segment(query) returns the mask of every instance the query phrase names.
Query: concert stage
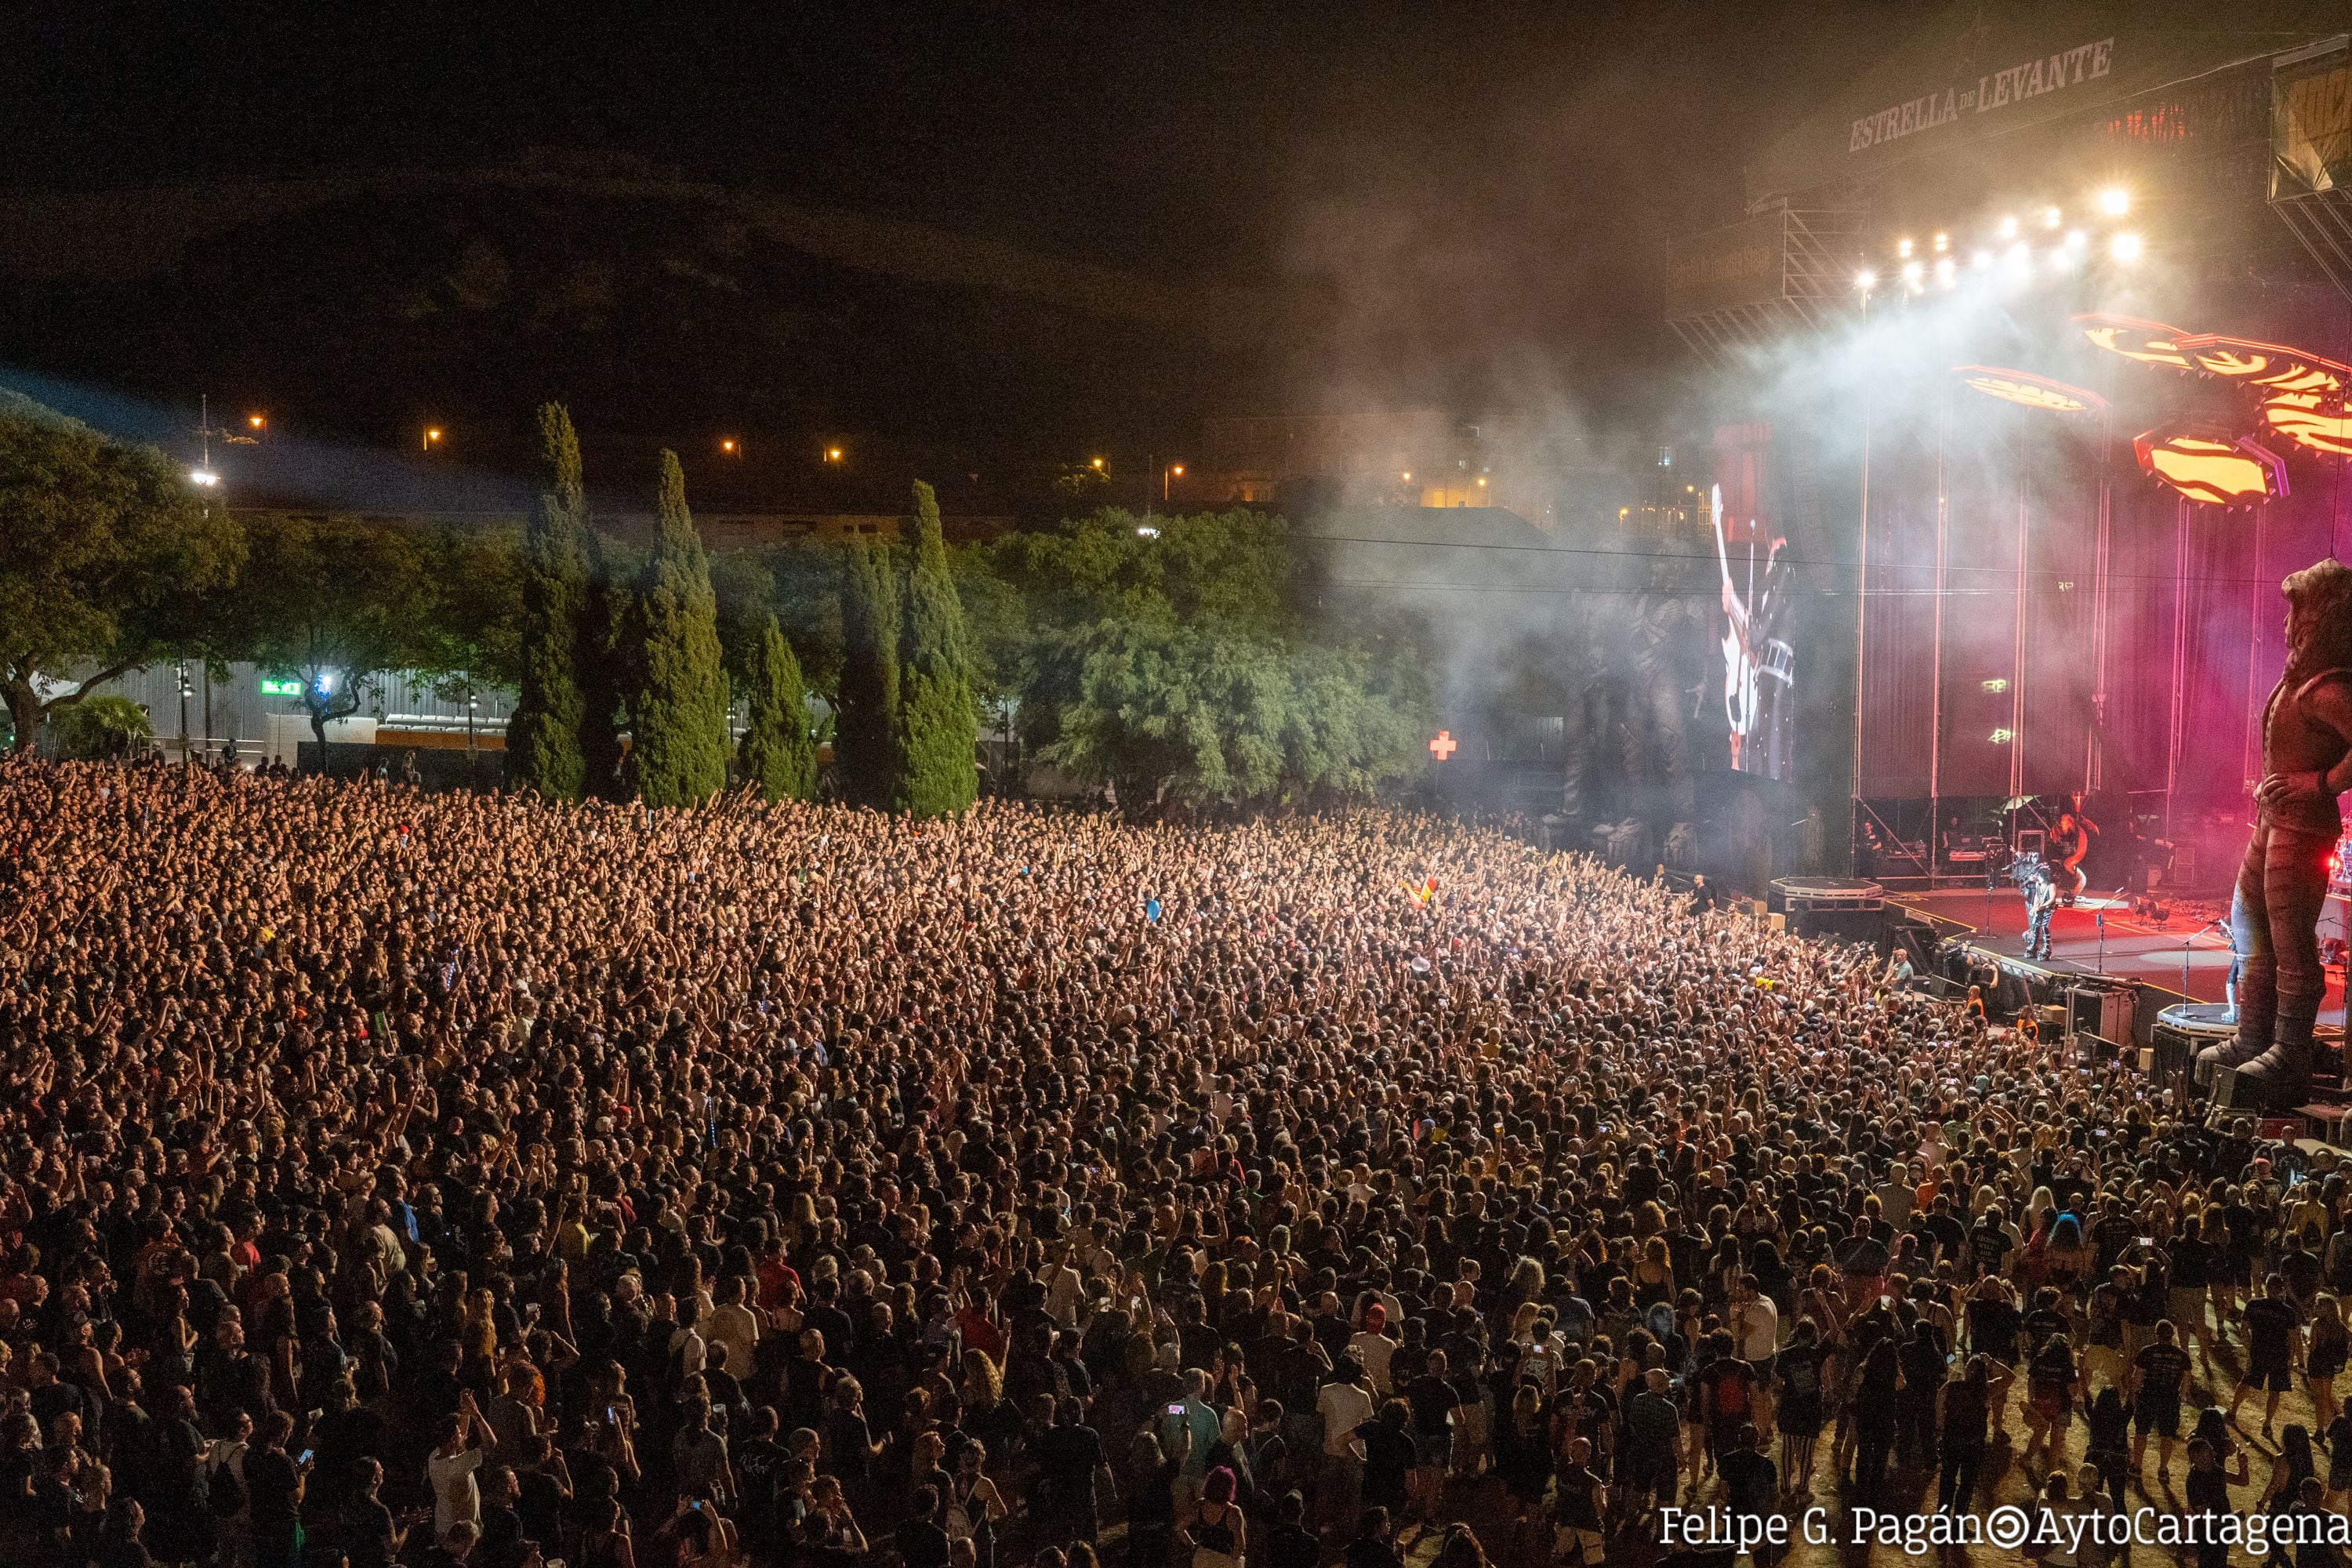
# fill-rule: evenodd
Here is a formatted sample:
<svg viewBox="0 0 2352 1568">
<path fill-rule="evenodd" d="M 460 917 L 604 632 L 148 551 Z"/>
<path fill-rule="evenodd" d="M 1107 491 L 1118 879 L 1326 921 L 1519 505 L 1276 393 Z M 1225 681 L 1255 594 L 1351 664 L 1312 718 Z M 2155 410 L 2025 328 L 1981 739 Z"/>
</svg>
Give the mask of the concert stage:
<svg viewBox="0 0 2352 1568">
<path fill-rule="evenodd" d="M 2053 958 L 2031 962 L 2059 975 L 2109 974 L 2207 1002 L 2223 1001 L 2231 955 L 2224 929 L 2207 923 L 2226 914 L 2226 904 L 2217 900 L 2175 901 L 2169 921 L 2163 926 L 2132 913 L 2123 902 L 2086 895 L 2075 907 L 2054 910 L 2051 928 Z M 2022 962 L 2026 917 L 2021 893 L 2005 885 L 1992 893 L 1951 889 L 1889 895 L 1889 907 L 1932 920 L 1944 934 L 1957 933 L 2005 959 Z M 2345 1017 L 2344 970 L 2331 967 L 2322 1023 L 2342 1023 Z M 2343 900 L 2330 898 L 2330 916 L 2340 916 Z M 2099 920 L 2104 915 L 2104 945 Z"/>
</svg>

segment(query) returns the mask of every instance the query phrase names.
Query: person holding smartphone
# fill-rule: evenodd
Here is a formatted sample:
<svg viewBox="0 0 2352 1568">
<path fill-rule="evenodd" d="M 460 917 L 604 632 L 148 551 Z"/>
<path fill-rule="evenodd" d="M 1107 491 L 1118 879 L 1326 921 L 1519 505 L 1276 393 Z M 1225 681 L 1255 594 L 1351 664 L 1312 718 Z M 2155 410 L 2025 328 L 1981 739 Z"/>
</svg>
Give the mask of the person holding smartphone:
<svg viewBox="0 0 2352 1568">
<path fill-rule="evenodd" d="M 296 1568 L 299 1547 L 298 1521 L 310 1456 L 306 1453 L 299 1461 L 287 1454 L 286 1446 L 293 1432 L 293 1419 L 287 1412 L 276 1411 L 266 1416 L 261 1428 L 261 1446 L 246 1456 L 244 1469 L 257 1568 Z"/>
</svg>

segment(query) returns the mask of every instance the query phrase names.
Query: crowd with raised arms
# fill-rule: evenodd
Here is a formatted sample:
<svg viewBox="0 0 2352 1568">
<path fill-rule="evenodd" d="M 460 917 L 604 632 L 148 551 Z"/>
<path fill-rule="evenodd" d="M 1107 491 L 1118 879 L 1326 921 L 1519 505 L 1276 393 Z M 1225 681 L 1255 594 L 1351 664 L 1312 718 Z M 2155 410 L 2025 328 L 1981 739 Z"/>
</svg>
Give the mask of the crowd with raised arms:
<svg viewBox="0 0 2352 1568">
<path fill-rule="evenodd" d="M 1640 1561 L 1664 1505 L 1708 1500 L 1750 1516 L 1845 1500 L 1965 1510 L 2039 1494 L 2062 1508 L 2336 1508 L 2352 1486 L 2352 1420 L 2336 1408 L 2352 1265 L 2344 1178 L 2187 1112 L 2143 1080 L 1898 985 L 1866 951 L 1801 939 L 1669 886 L 1450 818 L 1381 808 L 1185 825 L 992 803 L 931 823 L 740 796 L 679 813 L 173 767 L 0 762 L 0 1563 L 641 1568 L 1315 1568 Z"/>
</svg>

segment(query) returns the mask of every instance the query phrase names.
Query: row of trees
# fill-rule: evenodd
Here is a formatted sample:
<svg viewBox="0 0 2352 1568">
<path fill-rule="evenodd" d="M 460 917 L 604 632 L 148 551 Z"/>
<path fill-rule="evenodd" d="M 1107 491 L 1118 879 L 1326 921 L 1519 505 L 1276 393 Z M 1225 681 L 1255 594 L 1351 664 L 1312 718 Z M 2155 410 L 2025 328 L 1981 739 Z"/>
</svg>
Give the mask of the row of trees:
<svg viewBox="0 0 2352 1568">
<path fill-rule="evenodd" d="M 739 563 L 727 575 L 737 656 L 729 668 L 719 593 L 687 504 L 683 470 L 674 452 L 662 453 L 653 544 L 641 570 L 627 571 L 618 543 L 595 529 L 588 514 L 577 437 L 565 409 L 551 403 L 539 416 L 549 484 L 523 540 L 518 709 L 509 729 L 509 780 L 551 799 L 624 792 L 655 805 L 692 804 L 727 787 L 730 675 L 749 700 L 740 758 L 742 773 L 770 797 L 808 797 L 817 787 L 817 742 L 802 663 L 778 620 L 773 576 L 756 562 Z M 856 657 L 845 659 L 836 706 L 841 793 L 861 804 L 927 816 L 961 812 L 977 797 L 977 715 L 968 642 L 932 489 L 914 484 L 915 536 L 908 558 L 863 539 L 849 545 L 840 616 L 858 635 Z"/>
<path fill-rule="evenodd" d="M 708 554 L 694 527 L 677 456 L 661 454 L 650 539 L 627 540 L 591 516 L 575 430 L 560 405 L 540 411 L 545 489 L 523 527 L 429 531 L 338 516 L 228 512 L 193 492 L 159 453 L 114 442 L 22 399 L 0 403 L 0 680 L 20 748 L 116 674 L 165 659 L 248 660 L 299 683 L 316 731 L 364 708 L 386 671 L 421 672 L 453 699 L 499 687 L 519 693 L 507 737 L 507 779 L 554 800 L 595 795 L 668 805 L 703 800 L 738 777 L 772 798 L 815 794 L 821 744 L 834 742 L 833 793 L 882 809 L 929 816 L 959 812 L 976 797 L 979 715 L 993 711 L 1027 755 L 1140 805 L 1362 795 L 1418 766 L 1428 700 L 1411 629 L 1318 614 L 1313 558 L 1278 521 L 1245 511 L 1146 521 L 1108 510 L 1056 529 L 950 549 L 929 486 L 914 485 L 911 536 Z M 739 743 L 730 737 L 730 706 L 745 716 Z"/>
</svg>

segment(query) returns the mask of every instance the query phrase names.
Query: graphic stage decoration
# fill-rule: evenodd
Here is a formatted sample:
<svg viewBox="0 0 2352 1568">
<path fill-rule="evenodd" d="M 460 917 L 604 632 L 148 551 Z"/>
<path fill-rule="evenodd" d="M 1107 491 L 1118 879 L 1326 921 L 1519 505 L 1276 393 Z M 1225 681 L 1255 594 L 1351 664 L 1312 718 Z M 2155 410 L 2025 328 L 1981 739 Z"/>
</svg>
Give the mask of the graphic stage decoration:
<svg viewBox="0 0 2352 1568">
<path fill-rule="evenodd" d="M 1963 384 L 1977 392 L 2027 407 L 2065 414 L 2084 413 L 2105 407 L 2105 400 L 2095 393 L 2020 369 L 1965 363 L 1954 369 Z"/>
<path fill-rule="evenodd" d="M 2167 433 L 2152 430 L 2137 437 L 2133 445 L 2141 469 L 2190 500 L 2226 508 L 2259 504 L 2287 495 L 2288 484 L 2283 460 L 2252 440 L 2218 433 Z"/>
<path fill-rule="evenodd" d="M 2075 319 L 2094 345 L 2133 361 L 2241 384 L 2256 395 L 2259 421 L 2280 437 L 2312 452 L 2352 456 L 2352 412 L 2346 396 L 2352 367 L 2298 348 L 2220 333 L 2187 333 L 2159 322 L 2095 313 Z M 2249 437 L 2208 426 L 2190 429 L 2153 429 L 2135 440 L 2135 450 L 2142 469 L 2190 500 L 2226 507 L 2261 504 L 2289 493 L 2284 468 L 2278 457 Z"/>
</svg>

